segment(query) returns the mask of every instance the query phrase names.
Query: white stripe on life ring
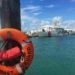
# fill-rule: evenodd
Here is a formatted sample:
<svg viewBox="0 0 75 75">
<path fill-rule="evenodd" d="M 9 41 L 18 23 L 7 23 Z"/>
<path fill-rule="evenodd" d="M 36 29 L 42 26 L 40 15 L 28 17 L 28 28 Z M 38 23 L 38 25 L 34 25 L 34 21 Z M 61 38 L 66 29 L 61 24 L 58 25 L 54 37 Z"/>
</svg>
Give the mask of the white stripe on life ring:
<svg viewBox="0 0 75 75">
<path fill-rule="evenodd" d="M 23 41 L 21 45 L 22 45 L 22 47 L 26 45 L 26 44 L 31 42 L 29 39 L 24 41 Z"/>
<path fill-rule="evenodd" d="M 18 63 L 16 66 L 17 71 L 21 74 L 22 73 L 23 73 L 22 69 Z"/>
</svg>

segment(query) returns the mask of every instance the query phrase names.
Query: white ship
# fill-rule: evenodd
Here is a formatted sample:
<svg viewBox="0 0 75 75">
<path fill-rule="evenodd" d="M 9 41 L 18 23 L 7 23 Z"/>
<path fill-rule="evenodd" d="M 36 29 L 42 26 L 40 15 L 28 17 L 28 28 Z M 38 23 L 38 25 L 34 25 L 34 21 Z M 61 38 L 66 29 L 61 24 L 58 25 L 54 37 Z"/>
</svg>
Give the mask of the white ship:
<svg viewBox="0 0 75 75">
<path fill-rule="evenodd" d="M 53 27 L 49 30 L 51 31 L 51 36 L 63 36 L 64 34 L 64 30 L 65 32 L 64 28 L 60 27 Z"/>
<path fill-rule="evenodd" d="M 38 36 L 40 37 L 41 36 L 45 36 L 46 38 L 46 36 L 50 37 L 51 35 L 51 31 L 50 33 L 49 26 L 47 24 L 46 26 L 42 26 L 42 27 L 38 29 Z"/>
<path fill-rule="evenodd" d="M 66 32 L 68 31 L 63 30 L 65 29 L 61 27 L 59 22 L 60 21 L 55 19 L 52 23 L 51 25 L 44 25 L 42 26 L 38 29 L 30 31 L 30 34 L 28 35 L 32 36 L 36 36 L 40 37 L 45 36 L 43 37 L 48 36 L 46 37 L 50 36 L 48 37 L 53 36 L 62 36 L 68 33 Z"/>
<path fill-rule="evenodd" d="M 44 37 L 48 36 L 46 37 L 55 36 L 63 36 L 64 34 L 64 30 L 65 32 L 64 28 L 57 26 L 52 26 L 47 25 L 43 26 L 40 28 L 36 30 L 32 30 L 29 32 L 28 33 L 29 36 L 33 36 L 40 37 L 44 36 Z"/>
<path fill-rule="evenodd" d="M 45 29 L 43 28 L 44 31 L 39 32 L 40 35 L 38 36 L 63 36 L 64 34 L 64 30 L 65 32 L 64 28 L 60 27 L 51 26 L 47 27 L 49 26 L 46 27 L 45 25 Z"/>
</svg>

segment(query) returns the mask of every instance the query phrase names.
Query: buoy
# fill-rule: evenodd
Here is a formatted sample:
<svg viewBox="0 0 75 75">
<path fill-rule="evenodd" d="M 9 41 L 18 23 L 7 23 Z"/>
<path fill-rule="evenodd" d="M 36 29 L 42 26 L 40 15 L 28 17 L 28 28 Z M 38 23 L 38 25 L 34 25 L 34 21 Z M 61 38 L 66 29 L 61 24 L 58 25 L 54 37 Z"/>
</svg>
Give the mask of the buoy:
<svg viewBox="0 0 75 75">
<path fill-rule="evenodd" d="M 1 29 L 0 32 L 0 36 L 6 43 L 7 41 L 6 50 L 1 50 L 0 53 L 0 59 L 1 57 L 0 62 L 1 60 L 0 65 L 0 75 L 6 75 L 4 74 L 11 75 L 19 75 L 24 73 L 24 71 L 28 69 L 33 59 L 34 53 L 33 45 L 28 36 L 20 31 L 12 28 L 4 28 L 6 29 Z M 13 60 L 14 62 L 17 61 L 19 61 L 15 64 L 14 65 L 11 61 Z M 7 62 L 11 62 L 11 64 L 13 65 L 6 64 L 6 60 Z M 13 41 L 18 43 L 19 44 L 14 43 L 10 43 Z M 10 44 L 14 44 L 14 46 L 12 45 Z M 17 58 L 20 60 L 15 59 Z M 8 43 L 9 41 L 9 45 Z"/>
</svg>

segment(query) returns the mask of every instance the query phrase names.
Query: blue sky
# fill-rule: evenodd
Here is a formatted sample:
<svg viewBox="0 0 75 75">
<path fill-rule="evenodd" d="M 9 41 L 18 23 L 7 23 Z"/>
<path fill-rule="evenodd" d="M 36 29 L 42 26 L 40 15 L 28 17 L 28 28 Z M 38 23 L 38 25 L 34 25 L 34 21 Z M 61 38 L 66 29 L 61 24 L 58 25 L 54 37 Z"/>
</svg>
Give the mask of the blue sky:
<svg viewBox="0 0 75 75">
<path fill-rule="evenodd" d="M 25 30 L 29 30 L 34 29 L 40 27 L 40 25 L 45 24 L 50 24 L 51 20 L 54 18 L 58 18 L 58 17 L 62 19 L 63 21 L 63 26 L 66 27 L 73 29 L 72 28 L 74 29 L 75 27 L 74 23 L 75 25 L 75 0 L 20 0 L 21 4 L 21 17 L 22 29 Z"/>
</svg>

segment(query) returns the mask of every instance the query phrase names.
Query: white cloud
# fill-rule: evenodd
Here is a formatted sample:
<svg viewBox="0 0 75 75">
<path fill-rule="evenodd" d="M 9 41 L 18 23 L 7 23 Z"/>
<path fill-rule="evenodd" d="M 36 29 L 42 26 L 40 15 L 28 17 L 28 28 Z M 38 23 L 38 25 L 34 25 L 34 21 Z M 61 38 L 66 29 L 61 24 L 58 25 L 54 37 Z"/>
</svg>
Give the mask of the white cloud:
<svg viewBox="0 0 75 75">
<path fill-rule="evenodd" d="M 56 6 L 52 4 L 50 5 L 45 6 L 45 7 L 50 8 L 52 8 Z"/>
<path fill-rule="evenodd" d="M 60 16 L 56 16 L 52 18 L 52 24 L 55 25 L 56 24 L 57 25 L 61 25 L 61 23 L 63 20 L 64 19 Z"/>
<path fill-rule="evenodd" d="M 41 24 L 41 26 L 46 25 L 50 25 L 50 21 L 46 20 L 41 20 L 40 26 Z"/>
<path fill-rule="evenodd" d="M 27 16 L 23 15 L 22 14 L 21 19 L 22 29 L 23 31 L 26 30 L 24 31 L 28 30 L 26 31 L 33 29 L 34 29 L 40 25 L 40 20 L 36 18 L 32 17 L 25 15 Z"/>
<path fill-rule="evenodd" d="M 52 20 L 55 21 L 59 21 L 63 18 L 60 16 L 55 16 L 55 18 L 54 16 Z"/>
<path fill-rule="evenodd" d="M 64 28 L 75 30 L 75 20 L 62 20 L 64 19 L 60 16 L 57 16 L 53 18 L 52 21 L 55 22 L 57 21 L 59 23 L 57 24 Z"/>
<path fill-rule="evenodd" d="M 37 18 L 31 17 L 26 15 L 22 15 L 21 18 L 21 20 L 26 20 L 30 22 L 31 23 L 35 23 L 39 21 Z"/>
<path fill-rule="evenodd" d="M 70 29 L 75 30 L 75 20 L 65 20 L 67 21 L 63 21 L 63 26 L 66 28 Z"/>
<path fill-rule="evenodd" d="M 64 28 L 71 29 L 75 30 L 75 20 L 62 20 L 64 19 L 60 16 L 53 17 L 51 21 L 51 18 L 50 20 L 46 19 L 47 20 L 42 20 L 32 17 L 31 17 L 27 15 L 22 15 L 21 17 L 22 25 L 22 29 L 23 31 L 27 31 L 33 29 L 39 28 L 40 26 L 47 25 L 51 25 L 52 23 L 50 22 L 53 22 L 58 21 L 59 25 Z"/>
<path fill-rule="evenodd" d="M 21 19 L 30 19 L 30 17 L 26 15 L 21 15 Z"/>
<path fill-rule="evenodd" d="M 23 12 L 30 11 L 28 12 L 33 12 L 41 10 L 41 7 L 39 6 L 29 5 L 21 9 L 21 13 Z"/>
<path fill-rule="evenodd" d="M 36 12 L 32 14 L 36 16 L 38 15 L 42 13 L 43 12 Z"/>
</svg>

